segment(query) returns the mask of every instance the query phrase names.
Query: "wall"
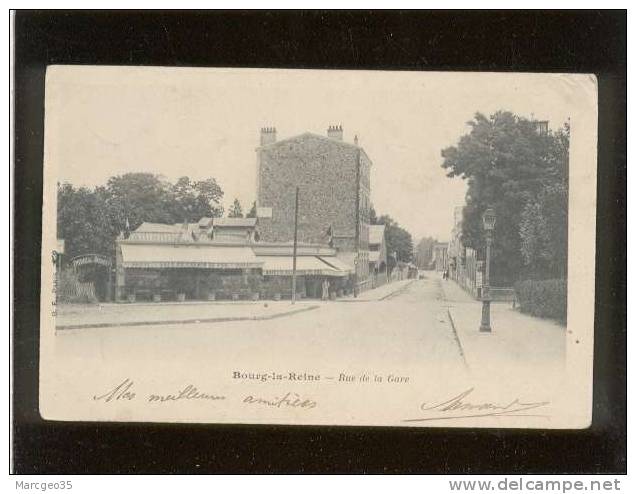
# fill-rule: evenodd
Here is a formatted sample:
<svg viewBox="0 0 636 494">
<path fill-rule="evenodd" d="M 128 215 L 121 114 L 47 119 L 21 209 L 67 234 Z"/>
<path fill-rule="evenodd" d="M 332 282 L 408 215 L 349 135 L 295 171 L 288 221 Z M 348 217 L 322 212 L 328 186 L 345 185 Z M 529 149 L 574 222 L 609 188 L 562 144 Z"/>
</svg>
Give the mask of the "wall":
<svg viewBox="0 0 636 494">
<path fill-rule="evenodd" d="M 299 242 L 325 243 L 327 239 L 327 229 L 332 225 L 336 236 L 346 235 L 353 239 L 355 235 L 355 218 L 357 150 L 355 148 L 309 135 L 305 135 L 260 149 L 258 207 L 272 207 L 272 219 L 259 219 L 259 231 L 262 241 L 289 241 L 293 239 L 295 187 L 300 186 L 299 217 Z"/>
<path fill-rule="evenodd" d="M 293 240 L 294 228 L 295 188 L 300 187 L 298 226 L 298 242 L 325 244 L 329 241 L 328 231 L 331 225 L 333 246 L 340 251 L 355 251 L 358 231 L 356 220 L 360 220 L 359 239 L 361 258 L 358 276 L 362 278 L 368 277 L 368 266 L 364 259 L 368 259 L 368 225 L 370 202 L 370 161 L 359 147 L 309 134 L 305 134 L 258 149 L 258 207 L 272 207 L 272 218 L 259 218 L 260 241 L 288 242 Z M 360 209 L 356 211 L 357 203 Z"/>
</svg>

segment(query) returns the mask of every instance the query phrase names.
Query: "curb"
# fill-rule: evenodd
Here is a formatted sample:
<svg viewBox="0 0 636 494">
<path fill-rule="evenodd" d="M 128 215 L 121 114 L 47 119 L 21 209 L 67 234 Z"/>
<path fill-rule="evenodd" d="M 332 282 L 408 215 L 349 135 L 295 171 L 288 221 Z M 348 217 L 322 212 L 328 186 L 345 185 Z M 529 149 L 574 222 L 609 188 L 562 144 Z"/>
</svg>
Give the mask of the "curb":
<svg viewBox="0 0 636 494">
<path fill-rule="evenodd" d="M 336 302 L 345 303 L 363 303 L 383 301 L 392 297 L 398 295 L 407 289 L 413 283 L 418 280 L 413 279 L 408 283 L 401 287 L 379 298 L 363 300 L 353 299 L 337 299 Z"/>
<path fill-rule="evenodd" d="M 212 323 L 242 321 L 262 321 L 285 317 L 320 308 L 318 305 L 300 308 L 296 310 L 264 316 L 226 317 L 189 319 L 179 320 L 141 321 L 114 323 L 97 323 L 87 324 L 65 325 L 56 326 L 55 330 L 89 329 L 119 327 L 142 326 L 173 325 L 180 324 Z"/>
<path fill-rule="evenodd" d="M 379 301 L 383 301 L 392 297 L 400 294 L 413 284 L 416 280 L 411 280 L 411 281 L 400 288 L 380 298 Z"/>
<path fill-rule="evenodd" d="M 453 318 L 450 305 L 451 301 L 449 301 L 444 285 L 444 283 L 440 281 L 440 288 L 443 295 L 443 299 L 446 304 L 447 315 L 450 322 L 453 333 L 453 336 L 458 346 L 458 349 L 463 362 L 467 370 L 470 370 L 470 367 L 466 358 L 466 355 Z"/>
<path fill-rule="evenodd" d="M 466 368 L 471 369 L 467 362 L 465 353 L 454 322 L 450 308 L 447 308 L 447 315 L 449 319 L 453 333 L 454 338 L 458 346 L 459 352 L 463 362 Z"/>
</svg>

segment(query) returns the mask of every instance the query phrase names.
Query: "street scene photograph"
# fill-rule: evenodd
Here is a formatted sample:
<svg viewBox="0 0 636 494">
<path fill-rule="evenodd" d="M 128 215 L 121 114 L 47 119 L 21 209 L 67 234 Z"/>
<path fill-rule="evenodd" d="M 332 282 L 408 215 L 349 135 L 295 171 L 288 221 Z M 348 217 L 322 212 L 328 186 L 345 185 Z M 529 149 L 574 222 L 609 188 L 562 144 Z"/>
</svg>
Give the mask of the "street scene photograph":
<svg viewBox="0 0 636 494">
<path fill-rule="evenodd" d="M 595 81 L 586 75 L 294 70 L 51 66 L 46 79 L 40 397 L 40 412 L 45 419 L 84 420 L 472 427 L 586 428 L 591 416 L 592 325 L 584 302 L 594 295 L 594 245 L 578 239 L 595 238 Z"/>
</svg>

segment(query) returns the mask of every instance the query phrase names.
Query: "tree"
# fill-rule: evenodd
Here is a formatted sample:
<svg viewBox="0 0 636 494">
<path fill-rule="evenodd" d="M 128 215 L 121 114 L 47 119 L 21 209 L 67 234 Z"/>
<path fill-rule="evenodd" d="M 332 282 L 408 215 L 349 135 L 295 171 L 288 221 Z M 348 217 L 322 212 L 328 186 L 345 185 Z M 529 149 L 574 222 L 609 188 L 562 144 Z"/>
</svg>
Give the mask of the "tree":
<svg viewBox="0 0 636 494">
<path fill-rule="evenodd" d="M 175 217 L 182 216 L 175 221 L 183 221 L 182 212 L 176 210 L 175 197 L 172 184 L 159 176 L 148 173 L 128 173 L 123 175 L 109 178 L 104 191 L 108 213 L 117 231 L 124 231 L 127 220 L 131 229 L 136 229 L 142 222 L 174 223 Z"/>
<path fill-rule="evenodd" d="M 174 194 L 173 211 L 173 217 L 180 218 L 176 221 L 183 221 L 194 222 L 203 217 L 220 217 L 223 213 L 223 209 L 220 203 L 224 194 L 215 179 L 208 179 L 201 181 L 192 181 L 186 176 L 180 178 L 172 188 Z"/>
<path fill-rule="evenodd" d="M 257 217 L 257 213 L 256 204 L 254 200 L 250 209 L 250 210 L 246 215 L 247 218 L 255 218 Z"/>
<path fill-rule="evenodd" d="M 58 236 L 65 239 L 68 258 L 87 253 L 98 253 L 114 256 L 115 237 L 127 229 L 134 230 L 144 222 L 153 222 L 171 224 L 198 221 L 202 216 L 217 217 L 222 215 L 223 209 L 219 203 L 224 193 L 214 178 L 193 182 L 187 177 L 181 177 L 174 185 L 159 176 L 148 173 L 130 173 L 119 176 L 111 177 L 104 186 L 99 186 L 92 190 L 84 187 L 75 188 L 70 184 L 61 185 L 58 190 Z"/>
<path fill-rule="evenodd" d="M 392 257 L 394 253 L 397 253 L 397 260 L 404 262 L 410 262 L 413 257 L 413 241 L 410 233 L 403 228 L 392 218 L 388 215 L 382 215 L 377 220 L 377 224 L 381 224 L 385 225 L 385 240 L 388 257 L 388 263 L 391 269 L 395 264 L 395 259 Z"/>
<path fill-rule="evenodd" d="M 447 176 L 463 178 L 468 184 L 462 226 L 462 238 L 464 245 L 482 251 L 485 243 L 481 216 L 488 206 L 494 207 L 497 217 L 491 265 L 491 283 L 496 284 L 512 285 L 527 268 L 522 253 L 520 228 L 524 211 L 529 203 L 538 199 L 541 192 L 551 185 L 567 183 L 567 156 L 563 148 L 568 145 L 563 131 L 540 133 L 535 122 L 508 112 L 499 111 L 488 117 L 478 112 L 469 123 L 470 132 L 460 138 L 459 143 L 442 151 L 443 162 L 442 167 L 448 171 Z"/>
<path fill-rule="evenodd" d="M 152 222 L 169 224 L 198 221 L 202 217 L 219 217 L 224 212 L 220 202 L 224 193 L 214 178 L 193 182 L 187 177 L 180 177 L 174 185 L 157 175 L 146 173 L 129 173 L 119 176 L 111 177 L 106 184 L 105 192 L 108 210 L 113 222 L 117 225 L 119 231 L 123 231 L 128 220 L 131 230 L 136 229 L 142 222 Z"/>
<path fill-rule="evenodd" d="M 57 237 L 65 240 L 65 258 L 70 259 L 81 254 L 93 253 L 107 255 L 111 255 L 117 227 L 110 222 L 110 218 L 106 209 L 104 191 L 101 189 L 94 191 L 84 187 L 74 188 L 71 184 L 65 183 L 58 188 L 57 195 Z"/>
<path fill-rule="evenodd" d="M 233 218 L 242 218 L 243 216 L 242 207 L 238 199 L 236 198 L 235 197 L 233 204 L 230 208 L 228 212 L 228 217 Z"/>
<path fill-rule="evenodd" d="M 200 208 L 198 212 L 202 213 L 197 219 L 204 216 L 211 217 L 219 217 L 223 215 L 223 208 L 221 204 L 221 201 L 224 195 L 223 191 L 220 186 L 214 178 L 208 178 L 208 179 L 194 182 L 194 190 L 196 194 L 198 203 Z"/>
<path fill-rule="evenodd" d="M 430 265 L 432 261 L 433 257 L 433 251 L 434 247 L 437 243 L 437 239 L 430 237 L 423 237 L 418 243 L 415 249 L 415 261 L 418 267 L 422 269 L 427 269 Z"/>
<path fill-rule="evenodd" d="M 528 201 L 522 213 L 520 226 L 521 252 L 525 267 L 524 277 L 536 279 L 558 278 L 567 278 L 567 191 L 562 184 L 557 184 L 547 187 L 539 193 L 535 199 Z"/>
</svg>

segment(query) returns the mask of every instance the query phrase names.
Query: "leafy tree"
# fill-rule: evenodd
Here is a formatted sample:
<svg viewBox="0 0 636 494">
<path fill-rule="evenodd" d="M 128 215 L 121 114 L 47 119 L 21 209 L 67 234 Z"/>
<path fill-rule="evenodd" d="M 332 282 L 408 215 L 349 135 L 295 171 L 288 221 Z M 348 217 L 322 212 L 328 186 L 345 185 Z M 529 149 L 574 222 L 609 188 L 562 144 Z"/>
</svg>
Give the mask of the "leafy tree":
<svg viewBox="0 0 636 494">
<path fill-rule="evenodd" d="M 524 277 L 529 277 L 534 279 L 567 278 L 567 191 L 561 183 L 547 187 L 541 191 L 534 200 L 529 200 L 522 213 L 520 228 L 521 246 L 521 252 L 525 267 Z"/>
<path fill-rule="evenodd" d="M 148 173 L 130 173 L 109 178 L 104 191 L 109 214 L 118 231 L 124 231 L 127 220 L 131 229 L 135 229 L 143 222 L 173 223 L 177 215 L 175 211 L 175 197 L 172 185 L 161 177 Z M 184 221 L 183 216 L 175 221 Z"/>
<path fill-rule="evenodd" d="M 187 177 L 181 177 L 172 188 L 173 194 L 173 208 L 172 213 L 177 222 L 182 221 L 194 222 L 203 217 L 217 217 L 222 215 L 223 209 L 220 203 L 224 194 L 214 178 L 201 181 L 192 181 Z"/>
<path fill-rule="evenodd" d="M 197 196 L 197 200 L 200 208 L 197 212 L 202 213 L 195 219 L 199 219 L 204 216 L 213 217 L 219 217 L 223 215 L 223 208 L 221 204 L 221 201 L 224 195 L 223 191 L 220 186 L 214 178 L 209 178 L 204 180 L 194 182 L 194 190 Z"/>
<path fill-rule="evenodd" d="M 257 216 L 257 212 L 256 205 L 255 201 L 254 201 L 249 211 L 246 215 L 247 218 L 256 218 Z"/>
<path fill-rule="evenodd" d="M 423 237 L 418 243 L 415 249 L 415 258 L 416 263 L 419 268 L 424 269 L 428 268 L 432 261 L 433 255 L 433 251 L 434 247 L 437 243 L 437 239 L 430 237 Z"/>
<path fill-rule="evenodd" d="M 392 254 L 397 253 L 397 260 L 404 262 L 410 262 L 413 257 L 413 241 L 410 233 L 403 228 L 392 218 L 388 215 L 382 215 L 377 220 L 377 224 L 381 224 L 385 225 L 385 239 L 388 257 L 389 268 L 395 267 L 395 259 Z"/>
<path fill-rule="evenodd" d="M 70 184 L 61 185 L 58 190 L 58 236 L 66 241 L 67 259 L 79 254 L 94 253 L 113 255 L 115 238 L 128 228 L 134 231 L 142 222 L 153 222 L 169 224 L 198 221 L 202 216 L 217 217 L 222 215 L 223 209 L 220 204 L 223 192 L 214 178 L 193 182 L 187 177 L 181 177 L 174 185 L 159 176 L 148 173 L 129 173 L 119 176 L 111 177 L 104 186 L 99 186 L 92 190 L 84 187 L 75 188 Z"/>
<path fill-rule="evenodd" d="M 104 189 L 94 191 L 84 187 L 74 188 L 71 184 L 65 183 L 58 188 L 57 195 L 57 237 L 65 239 L 65 258 L 70 259 L 81 254 L 93 253 L 110 255 L 113 248 L 113 240 L 118 233 L 116 226 L 111 223 L 105 202 Z"/>
<path fill-rule="evenodd" d="M 242 218 L 243 216 L 242 207 L 238 199 L 236 198 L 235 198 L 233 203 L 228 212 L 228 217 L 233 218 Z"/>
<path fill-rule="evenodd" d="M 469 123 L 470 132 L 460 138 L 459 143 L 442 151 L 443 162 L 442 167 L 448 171 L 447 176 L 467 179 L 468 185 L 462 225 L 462 238 L 464 245 L 482 251 L 485 244 L 481 215 L 489 205 L 495 209 L 497 220 L 492 254 L 491 283 L 510 285 L 519 278 L 527 268 L 521 249 L 522 242 L 520 228 L 524 211 L 529 203 L 537 200 L 546 187 L 556 184 L 565 184 L 567 180 L 567 150 L 568 140 L 564 131 L 542 133 L 538 131 L 536 122 L 515 115 L 509 112 L 499 111 L 488 117 L 478 112 Z"/>
<path fill-rule="evenodd" d="M 170 224 L 197 221 L 202 217 L 216 217 L 221 216 L 223 211 L 220 201 L 224 194 L 214 178 L 201 181 L 192 181 L 187 177 L 180 177 L 174 185 L 159 176 L 148 173 L 129 173 L 119 176 L 111 177 L 106 184 L 105 191 L 109 213 L 120 231 L 124 231 L 127 220 L 132 230 L 136 229 L 142 222 L 153 222 Z"/>
</svg>

